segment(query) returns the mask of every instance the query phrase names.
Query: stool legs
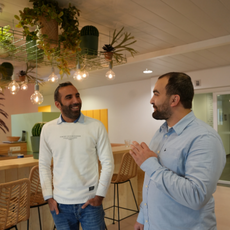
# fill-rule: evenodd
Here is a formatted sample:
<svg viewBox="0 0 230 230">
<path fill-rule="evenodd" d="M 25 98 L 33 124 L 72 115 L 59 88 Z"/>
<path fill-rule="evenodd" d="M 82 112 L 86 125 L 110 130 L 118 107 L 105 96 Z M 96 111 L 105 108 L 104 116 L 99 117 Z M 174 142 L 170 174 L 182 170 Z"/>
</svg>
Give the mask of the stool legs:
<svg viewBox="0 0 230 230">
<path fill-rule="evenodd" d="M 129 181 L 130 185 L 134 199 L 137 209 L 138 213 L 139 211 L 139 210 L 135 196 L 132 185 L 130 179 Z"/>
</svg>

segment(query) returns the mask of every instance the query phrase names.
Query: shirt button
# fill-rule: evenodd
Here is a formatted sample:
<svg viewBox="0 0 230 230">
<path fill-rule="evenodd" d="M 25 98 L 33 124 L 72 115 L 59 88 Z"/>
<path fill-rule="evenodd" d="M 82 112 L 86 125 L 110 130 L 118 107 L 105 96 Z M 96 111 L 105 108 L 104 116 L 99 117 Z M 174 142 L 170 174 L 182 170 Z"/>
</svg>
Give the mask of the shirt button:
<svg viewBox="0 0 230 230">
<path fill-rule="evenodd" d="M 159 151 L 158 149 L 157 153 L 161 152 Z"/>
<path fill-rule="evenodd" d="M 148 220 L 145 220 L 145 222 L 148 222 Z"/>
<path fill-rule="evenodd" d="M 145 206 L 148 204 L 144 203 Z"/>
<path fill-rule="evenodd" d="M 164 136 L 167 137 L 167 135 Z"/>
<path fill-rule="evenodd" d="M 144 186 L 147 188 L 148 186 L 149 185 Z"/>
</svg>

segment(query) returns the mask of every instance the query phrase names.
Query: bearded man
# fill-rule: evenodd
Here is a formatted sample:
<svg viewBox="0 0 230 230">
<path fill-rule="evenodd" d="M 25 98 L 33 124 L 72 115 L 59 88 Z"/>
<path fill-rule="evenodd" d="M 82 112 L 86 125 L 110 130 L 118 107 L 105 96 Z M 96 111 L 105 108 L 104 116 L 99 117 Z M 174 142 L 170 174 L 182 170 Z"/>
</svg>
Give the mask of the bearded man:
<svg viewBox="0 0 230 230">
<path fill-rule="evenodd" d="M 155 85 L 150 103 L 153 105 L 154 111 L 152 115 L 154 119 L 165 120 L 165 122 L 155 134 L 150 143 L 149 147 L 143 142 L 140 144 L 134 141 L 131 147 L 130 153 L 136 162 L 145 173 L 145 178 L 143 186 L 142 201 L 139 214 L 134 229 L 141 230 L 216 230 L 216 219 L 214 209 L 214 199 L 212 195 L 215 192 L 218 180 L 224 168 L 226 160 L 226 156 L 223 144 L 221 138 L 215 130 L 207 124 L 196 118 L 192 110 L 191 111 L 194 92 L 193 85 L 191 79 L 187 74 L 178 72 L 170 72 L 159 77 Z"/>
<path fill-rule="evenodd" d="M 102 206 L 102 202 L 109 187 L 114 167 L 113 156 L 109 139 L 104 125 L 98 120 L 85 116 L 81 112 L 82 102 L 78 91 L 70 82 L 66 82 L 59 85 L 55 91 L 54 95 L 55 105 L 62 112 L 59 118 L 44 124 L 41 135 L 39 158 L 39 171 L 42 190 L 44 199 L 47 200 L 57 229 L 60 230 L 78 230 L 80 222 L 83 230 L 105 230 L 104 215 L 104 211 Z M 98 158 L 102 167 L 99 179 L 98 164 Z M 53 160 L 53 177 L 52 179 L 51 166 Z"/>
</svg>

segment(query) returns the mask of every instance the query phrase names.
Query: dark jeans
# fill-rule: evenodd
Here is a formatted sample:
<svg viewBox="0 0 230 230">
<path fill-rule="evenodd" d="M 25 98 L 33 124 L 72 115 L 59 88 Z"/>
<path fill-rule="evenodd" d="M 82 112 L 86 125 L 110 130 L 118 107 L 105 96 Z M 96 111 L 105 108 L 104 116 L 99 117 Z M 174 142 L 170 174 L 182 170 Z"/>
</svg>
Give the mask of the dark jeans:
<svg viewBox="0 0 230 230">
<path fill-rule="evenodd" d="M 79 223 L 80 221 L 83 230 L 105 230 L 104 213 L 104 211 L 102 205 L 100 206 L 93 206 L 89 205 L 84 209 L 81 208 L 83 204 L 69 205 L 62 204 L 58 204 L 59 213 L 60 214 L 56 215 L 55 211 L 51 211 L 57 230 L 79 230 Z"/>
</svg>

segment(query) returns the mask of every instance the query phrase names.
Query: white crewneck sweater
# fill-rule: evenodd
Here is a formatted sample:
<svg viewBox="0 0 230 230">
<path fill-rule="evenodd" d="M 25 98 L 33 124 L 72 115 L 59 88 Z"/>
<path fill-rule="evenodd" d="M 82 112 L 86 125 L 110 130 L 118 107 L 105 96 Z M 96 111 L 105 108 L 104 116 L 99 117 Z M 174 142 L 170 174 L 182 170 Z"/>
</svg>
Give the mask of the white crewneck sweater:
<svg viewBox="0 0 230 230">
<path fill-rule="evenodd" d="M 112 151 L 107 132 L 103 124 L 98 120 L 84 116 L 82 113 L 77 123 L 62 122 L 61 117 L 45 124 L 42 130 L 40 142 L 39 161 L 39 169 L 41 185 L 44 198 L 53 197 L 58 203 L 67 204 L 77 204 L 84 203 L 96 195 L 105 197 L 107 191 L 110 184 L 114 168 L 114 163 Z M 51 173 L 50 168 L 52 159 L 53 157 L 53 184 L 54 188 L 52 191 Z M 102 168 L 99 180 L 98 165 L 98 159 L 101 161 Z"/>
</svg>

